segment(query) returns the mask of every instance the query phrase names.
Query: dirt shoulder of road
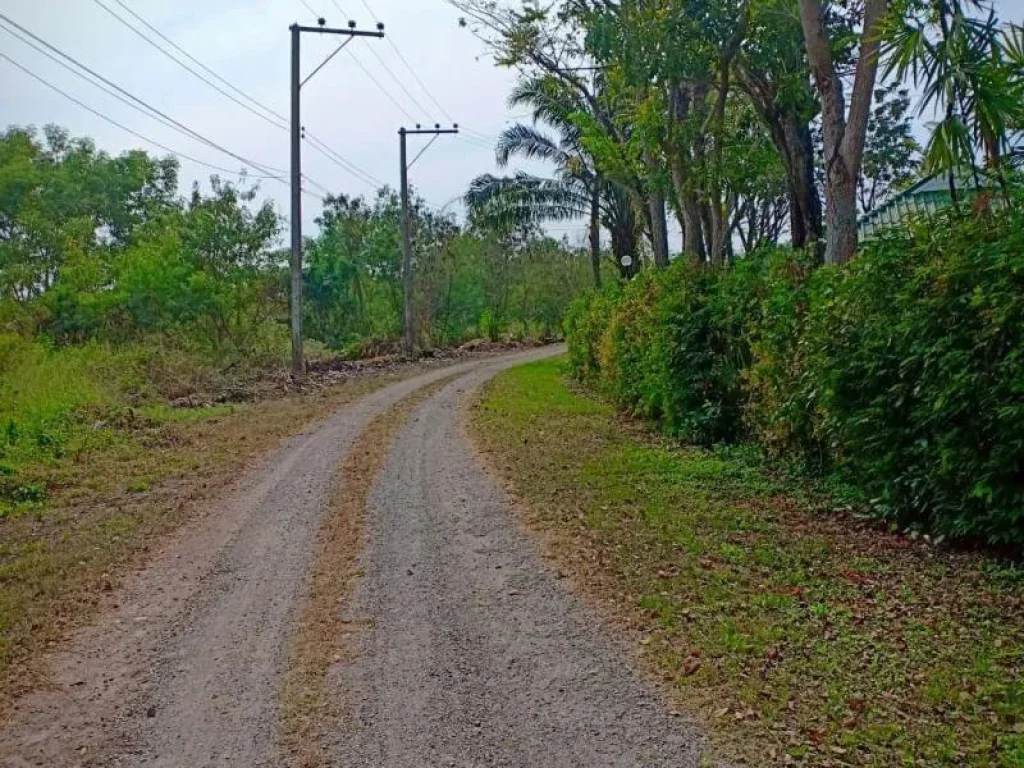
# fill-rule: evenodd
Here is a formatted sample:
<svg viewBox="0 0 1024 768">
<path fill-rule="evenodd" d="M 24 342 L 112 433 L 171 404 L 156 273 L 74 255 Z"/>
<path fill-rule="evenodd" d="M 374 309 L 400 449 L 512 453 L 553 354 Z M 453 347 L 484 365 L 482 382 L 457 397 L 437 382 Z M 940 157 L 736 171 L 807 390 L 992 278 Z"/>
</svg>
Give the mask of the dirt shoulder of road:
<svg viewBox="0 0 1024 768">
<path fill-rule="evenodd" d="M 208 511 L 209 503 L 243 473 L 288 438 L 303 432 L 333 412 L 386 385 L 438 368 L 494 354 L 500 350 L 485 348 L 409 363 L 389 359 L 338 370 L 328 368 L 312 374 L 305 391 L 239 404 L 201 404 L 162 410 L 157 416 L 143 410 L 130 412 L 115 424 L 96 425 L 110 436 L 92 449 L 42 469 L 50 491 L 46 501 L 0 522 L 0 723 L 8 718 L 11 703 L 22 693 L 47 683 L 39 659 L 113 600 L 126 572 L 145 563 L 151 547 L 165 535 Z"/>
<path fill-rule="evenodd" d="M 720 758 L 750 766 L 876 766 L 911 765 L 1009 768 L 1024 765 L 1024 579 L 1018 566 L 889 533 L 846 513 L 821 508 L 821 500 L 790 480 L 773 476 L 742 454 L 684 448 L 653 437 L 568 381 L 564 362 L 555 360 L 514 368 L 494 378 L 469 417 L 468 430 L 494 472 L 521 503 L 527 527 L 535 532 L 547 554 L 583 595 L 630 637 L 640 662 L 680 708 L 704 723 Z"/>
</svg>

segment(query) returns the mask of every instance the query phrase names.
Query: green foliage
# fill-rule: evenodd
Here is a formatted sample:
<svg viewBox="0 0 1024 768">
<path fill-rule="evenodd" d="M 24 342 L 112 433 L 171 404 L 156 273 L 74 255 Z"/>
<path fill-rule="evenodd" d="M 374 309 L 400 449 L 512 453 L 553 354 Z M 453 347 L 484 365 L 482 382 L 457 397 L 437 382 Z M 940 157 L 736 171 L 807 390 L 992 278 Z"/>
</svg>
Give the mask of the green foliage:
<svg viewBox="0 0 1024 768">
<path fill-rule="evenodd" d="M 618 290 L 606 289 L 602 292 L 583 295 L 574 300 L 566 312 L 564 327 L 570 364 L 577 377 L 588 384 L 595 385 L 600 381 L 601 369 L 599 354 L 601 340 L 618 300 Z"/>
<path fill-rule="evenodd" d="M 642 274 L 617 295 L 607 294 L 577 302 L 567 320 L 570 356 L 575 370 L 584 380 L 601 382 L 601 388 L 629 412 L 656 421 L 665 432 L 699 444 L 735 441 L 743 433 L 742 406 L 742 376 L 750 357 L 749 343 L 743 333 L 744 323 L 755 303 L 760 263 L 751 260 L 732 270 L 717 270 L 677 261 L 666 271 Z"/>
<path fill-rule="evenodd" d="M 930 221 L 871 243 L 850 270 L 825 289 L 813 313 L 811 344 L 819 347 L 822 364 L 830 377 L 820 398 L 825 427 L 845 473 L 853 475 L 877 497 L 876 508 L 901 522 L 916 521 L 947 534 L 982 536 L 994 542 L 1024 542 L 1024 491 L 1020 464 L 1024 449 L 1024 407 L 1021 403 L 1024 381 L 1024 220 L 1018 211 L 961 220 Z"/>
<path fill-rule="evenodd" d="M 476 221 L 463 231 L 449 215 L 433 212 L 417 197 L 412 204 L 413 232 L 414 313 L 419 344 L 427 348 L 456 344 L 477 336 L 495 340 L 508 336 L 552 337 L 559 331 L 565 306 L 588 286 L 587 259 L 557 241 L 542 237 L 534 225 Z M 402 329 L 402 299 L 399 198 L 393 191 L 384 189 L 371 204 L 361 198 L 327 198 L 319 236 L 308 243 L 305 316 L 307 333 L 335 350 L 358 351 L 364 339 L 395 339 Z"/>
<path fill-rule="evenodd" d="M 137 357 L 129 353 L 120 353 L 106 345 L 92 344 L 70 349 L 56 350 L 16 335 L 0 334 L 0 449 L 0 518 L 18 505 L 41 501 L 46 495 L 45 487 L 22 476 L 18 469 L 27 464 L 45 464 L 79 452 L 104 441 L 109 436 L 101 425 L 101 415 L 126 399 L 138 394 L 144 386 Z"/>
<path fill-rule="evenodd" d="M 757 310 L 757 322 L 747 323 L 752 353 L 751 363 L 745 374 L 745 421 L 752 437 L 774 458 L 795 458 L 802 467 L 813 472 L 822 472 L 828 466 L 828 453 L 821 432 L 816 408 L 819 372 L 806 341 L 809 308 L 815 285 L 828 280 L 837 273 L 833 270 L 815 269 L 818 260 L 811 254 L 784 249 L 760 254 L 765 261 L 766 271 L 761 303 Z"/>
<path fill-rule="evenodd" d="M 913 179 L 921 149 L 913 137 L 911 121 L 909 113 L 911 101 L 908 91 L 893 84 L 876 89 L 874 96 L 875 105 L 869 118 L 863 162 L 863 173 L 858 184 L 858 204 L 862 212 L 871 212 L 893 192 L 908 185 Z"/>
<path fill-rule="evenodd" d="M 633 282 L 619 297 L 604 296 L 576 304 L 567 321 L 571 362 L 579 378 L 596 384 L 630 412 L 657 421 L 665 431 L 695 443 L 755 439 L 770 456 L 840 480 L 863 494 L 876 514 L 904 526 L 913 526 L 954 537 L 979 537 L 995 543 L 1024 544 L 1024 485 L 1021 480 L 1024 374 L 1024 217 L 1016 207 L 965 217 L 951 213 L 885 235 L 865 245 L 857 260 L 843 268 L 814 268 L 812 258 L 786 251 L 767 252 L 721 272 L 677 264 L 662 274 Z"/>
<path fill-rule="evenodd" d="M 1014 135 L 1024 118 L 1024 75 L 1020 66 L 1020 25 L 1003 25 L 990 5 L 982 0 L 901 0 L 889 15 L 883 38 L 883 52 L 887 72 L 922 89 L 921 111 L 931 107 L 940 118 L 934 126 L 925 151 L 923 170 L 927 173 L 954 174 L 965 168 L 975 169 L 982 164 L 1003 182 L 1006 170 L 1005 157 L 1012 152 Z"/>
</svg>

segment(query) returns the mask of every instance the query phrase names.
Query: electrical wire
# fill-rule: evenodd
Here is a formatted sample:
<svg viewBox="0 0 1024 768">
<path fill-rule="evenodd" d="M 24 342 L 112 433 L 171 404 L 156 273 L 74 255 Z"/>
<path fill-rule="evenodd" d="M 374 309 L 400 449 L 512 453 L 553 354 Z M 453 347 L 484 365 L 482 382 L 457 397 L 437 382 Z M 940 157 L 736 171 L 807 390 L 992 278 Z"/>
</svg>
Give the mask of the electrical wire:
<svg viewBox="0 0 1024 768">
<path fill-rule="evenodd" d="M 242 101 L 174 56 L 148 36 L 133 26 L 125 19 L 101 0 L 92 1 L 119 22 L 168 58 L 228 99 L 263 120 L 278 128 L 287 129 L 286 125 L 282 125 L 274 119 L 260 112 Z"/>
<path fill-rule="evenodd" d="M 416 108 L 424 115 L 429 117 L 429 110 L 424 107 L 402 81 L 388 66 L 380 55 L 371 46 L 368 50 L 392 79 L 406 95 Z M 371 7 L 363 0 L 363 5 L 370 14 L 374 21 L 379 24 L 380 20 L 376 15 Z M 347 15 L 336 0 L 330 0 L 333 4 L 343 16 Z M 390 38 L 386 36 L 387 41 L 393 45 Z"/>
<path fill-rule="evenodd" d="M 352 51 L 348 51 L 349 55 L 367 76 L 388 99 L 412 122 L 416 122 L 416 118 L 386 89 Z"/>
<path fill-rule="evenodd" d="M 319 18 L 320 16 L 310 5 L 306 0 L 299 0 L 303 6 L 305 6 L 309 11 L 315 18 Z"/>
<path fill-rule="evenodd" d="M 326 195 L 330 195 L 331 193 L 329 189 L 323 185 L 317 182 L 305 174 L 301 174 L 302 179 L 315 187 L 319 189 Z"/>
<path fill-rule="evenodd" d="M 287 124 L 288 120 L 279 112 L 261 102 L 231 83 L 191 54 L 158 29 L 121 0 L 113 0 L 120 6 L 148 29 L 192 62 L 228 88 L 270 115 Z"/>
<path fill-rule="evenodd" d="M 159 45 L 133 27 L 99 0 L 93 0 L 119 21 L 145 40 L 166 56 L 215 89 L 220 93 L 277 128 L 285 131 L 289 131 L 288 120 L 282 114 L 264 104 L 230 82 L 201 62 L 127 5 L 121 0 L 113 0 L 148 29 L 220 82 L 275 118 L 276 122 L 242 103 L 170 54 Z M 358 178 L 365 176 L 372 179 L 367 173 L 324 143 L 324 147 L 334 155 L 343 167 Z M 354 38 L 350 38 L 333 53 L 336 53 Z"/>
<path fill-rule="evenodd" d="M 19 30 L 58 55 L 125 96 L 151 112 L 156 114 L 173 124 L 181 132 L 249 166 L 257 169 L 269 175 L 276 173 L 286 173 L 283 169 L 274 168 L 248 159 L 220 145 L 180 122 L 113 82 L 28 30 L 0 12 L 0 19 Z"/>
<path fill-rule="evenodd" d="M 381 187 L 386 185 L 379 180 L 361 171 L 349 163 L 343 158 L 335 153 L 332 149 L 307 133 L 305 137 L 309 145 L 354 177 L 368 185 Z"/>
<path fill-rule="evenodd" d="M 219 172 L 236 175 L 243 175 L 242 173 L 204 161 L 173 149 L 130 128 L 96 110 L 11 58 L 0 51 L 0 57 L 23 72 L 75 104 L 96 116 L 130 134 L 173 155 Z M 279 176 L 255 175 L 251 178 L 284 180 Z"/>
<path fill-rule="evenodd" d="M 403 54 L 396 43 L 393 38 L 387 36 L 386 40 L 398 56 L 400 60 L 426 95 L 448 121 L 452 123 L 457 122 L 439 101 L 425 84 Z M 363 5 L 371 15 L 375 22 L 380 22 L 372 8 L 366 0 L 361 0 Z M 332 0 L 333 1 L 337 7 L 337 2 Z"/>
</svg>

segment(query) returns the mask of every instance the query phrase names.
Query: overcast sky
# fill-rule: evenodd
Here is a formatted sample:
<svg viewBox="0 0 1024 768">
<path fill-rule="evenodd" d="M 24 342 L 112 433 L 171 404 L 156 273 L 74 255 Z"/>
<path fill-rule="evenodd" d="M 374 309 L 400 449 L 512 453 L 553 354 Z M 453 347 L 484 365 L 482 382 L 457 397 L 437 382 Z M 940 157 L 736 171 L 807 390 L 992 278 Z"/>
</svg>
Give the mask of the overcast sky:
<svg viewBox="0 0 1024 768">
<path fill-rule="evenodd" d="M 474 175 L 495 170 L 492 145 L 496 134 L 517 116 L 505 106 L 514 74 L 495 67 L 480 43 L 458 24 L 459 13 L 443 0 L 121 0 L 142 18 L 234 86 L 286 118 L 289 110 L 289 25 L 294 22 L 315 25 L 316 15 L 323 15 L 331 26 L 342 26 L 352 18 L 364 29 L 383 21 L 389 40 L 356 39 L 302 89 L 304 126 L 369 177 L 398 187 L 398 128 L 403 125 L 459 122 L 465 134 L 441 137 L 411 170 L 412 183 L 430 204 L 458 209 L 458 200 Z M 4 15 L 188 127 L 239 156 L 271 168 L 286 171 L 289 164 L 289 133 L 234 103 L 159 52 L 102 8 L 102 3 L 168 48 L 114 0 L 0 0 L 0 10 Z M 93 136 L 103 150 L 113 153 L 136 147 L 166 154 L 78 106 L 0 58 L 0 123 L 39 126 L 53 122 L 67 127 L 73 134 Z M 240 168 L 241 162 L 145 116 L 90 85 L 5 32 L 0 32 L 0 52 L 112 119 L 174 150 L 232 171 Z M 304 172 L 334 193 L 371 194 L 376 183 L 358 178 L 304 144 Z M 303 73 L 309 73 L 339 42 L 334 36 L 303 35 Z M 183 189 L 210 176 L 212 170 L 183 158 L 180 175 Z M 288 210 L 288 186 L 265 179 L 260 188 L 285 214 Z M 999 0 L 995 5 L 1004 21 L 1024 22 L 1024 0 Z M 320 208 L 317 200 L 303 197 L 307 233 Z M 580 238 L 581 227 L 560 226 L 554 231 Z M 426 140 L 419 137 L 410 140 L 411 157 Z M 401 57 L 413 68 L 429 93 L 416 81 Z M 520 166 L 543 173 L 543 166 Z M 388 71 L 404 83 L 407 94 Z M 246 100 L 217 82 L 240 101 Z"/>
<path fill-rule="evenodd" d="M 413 167 L 410 181 L 431 205 L 459 209 L 458 199 L 474 176 L 494 169 L 493 139 L 513 117 L 505 103 L 514 75 L 495 67 L 479 42 L 458 23 L 459 13 L 442 0 L 285 0 L 123 0 L 138 15 L 224 79 L 284 117 L 289 116 L 290 23 L 317 24 L 307 4 L 331 26 L 344 26 L 352 18 L 364 29 L 383 21 L 389 40 L 357 38 L 302 89 L 302 118 L 307 130 L 374 179 L 398 187 L 398 127 L 458 121 L 465 134 L 441 137 Z M 289 133 L 238 105 L 169 59 L 102 8 L 101 2 L 168 49 L 168 45 L 112 0 L 0 0 L 0 10 L 4 15 L 188 127 L 239 156 L 278 170 L 289 168 Z M 113 153 L 136 147 L 167 154 L 82 108 L 0 59 L 0 123 L 39 126 L 53 122 L 67 127 L 73 134 L 93 136 L 101 148 Z M 112 119 L 172 149 L 232 171 L 240 168 L 242 162 L 170 129 L 90 85 L 5 32 L 0 32 L 0 52 Z M 353 175 L 304 144 L 304 172 L 334 193 L 371 194 L 376 184 Z M 341 37 L 302 35 L 303 72 L 308 74 L 339 44 Z M 184 190 L 196 179 L 205 181 L 214 171 L 182 158 L 180 176 Z M 260 189 L 288 212 L 288 186 L 266 179 Z M 319 201 L 308 196 L 303 199 L 307 232 L 319 210 Z M 410 137 L 410 160 L 428 138 Z M 192 66 L 240 101 L 248 102 L 185 59 Z M 401 57 L 408 61 L 429 93 L 416 81 Z"/>
</svg>

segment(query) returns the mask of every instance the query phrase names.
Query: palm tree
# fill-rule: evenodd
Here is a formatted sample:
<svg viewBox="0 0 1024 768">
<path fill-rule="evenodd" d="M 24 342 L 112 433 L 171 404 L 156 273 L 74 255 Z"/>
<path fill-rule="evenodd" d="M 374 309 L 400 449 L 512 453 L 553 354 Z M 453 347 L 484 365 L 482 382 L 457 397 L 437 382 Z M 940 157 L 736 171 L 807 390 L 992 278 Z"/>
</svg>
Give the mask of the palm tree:
<svg viewBox="0 0 1024 768">
<path fill-rule="evenodd" d="M 934 127 L 926 149 L 922 171 L 926 173 L 947 173 L 954 205 L 957 201 L 956 174 L 966 168 L 970 171 L 977 187 L 978 165 L 976 158 L 980 154 L 986 169 L 1005 185 L 1005 157 L 1012 153 L 1011 138 L 1015 126 L 1024 116 L 1024 79 L 1021 64 L 1024 59 L 1020 28 L 1000 24 L 991 6 L 981 0 L 930 0 L 921 6 L 920 12 L 890 18 L 882 53 L 888 57 L 887 75 L 894 73 L 901 80 L 909 78 L 922 89 L 921 112 L 931 106 L 941 117 Z"/>
<path fill-rule="evenodd" d="M 636 222 L 628 194 L 616 184 L 603 180 L 592 158 L 581 145 L 579 132 L 572 120 L 573 114 L 588 107 L 550 76 L 523 79 L 509 98 L 510 106 L 528 106 L 532 108 L 533 125 L 517 123 L 502 131 L 496 146 L 496 159 L 499 166 L 505 168 L 513 157 L 546 161 L 556 166 L 553 178 L 543 178 L 520 172 L 512 176 L 500 177 L 486 174 L 474 179 L 464 199 L 473 217 L 503 224 L 538 223 L 590 217 L 590 249 L 595 285 L 600 287 L 600 227 L 608 228 L 617 265 L 626 278 L 635 273 L 637 258 Z M 538 124 L 548 124 L 555 134 L 550 135 L 539 128 Z"/>
</svg>

